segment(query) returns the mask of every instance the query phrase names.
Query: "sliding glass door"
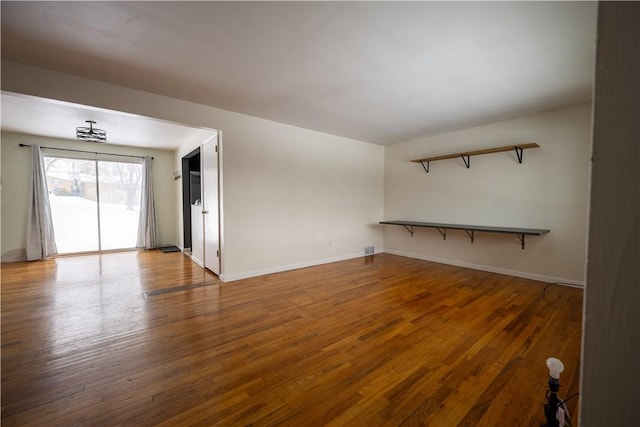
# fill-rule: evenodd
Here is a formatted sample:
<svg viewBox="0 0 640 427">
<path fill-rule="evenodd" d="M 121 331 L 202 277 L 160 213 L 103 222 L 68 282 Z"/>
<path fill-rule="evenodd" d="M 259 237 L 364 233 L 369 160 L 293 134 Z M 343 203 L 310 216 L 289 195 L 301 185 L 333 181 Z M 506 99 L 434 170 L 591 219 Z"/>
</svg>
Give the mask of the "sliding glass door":
<svg viewBox="0 0 640 427">
<path fill-rule="evenodd" d="M 142 171 L 143 164 L 103 160 L 56 157 L 45 155 L 45 163 L 52 215 L 58 250 L 60 254 L 134 248 L 136 244 L 139 217 Z"/>
<path fill-rule="evenodd" d="M 142 182 L 142 163 L 129 163 L 98 161 L 99 214 L 100 230 L 100 241 L 102 250 L 132 248 L 136 246 L 139 218 Z"/>
</svg>

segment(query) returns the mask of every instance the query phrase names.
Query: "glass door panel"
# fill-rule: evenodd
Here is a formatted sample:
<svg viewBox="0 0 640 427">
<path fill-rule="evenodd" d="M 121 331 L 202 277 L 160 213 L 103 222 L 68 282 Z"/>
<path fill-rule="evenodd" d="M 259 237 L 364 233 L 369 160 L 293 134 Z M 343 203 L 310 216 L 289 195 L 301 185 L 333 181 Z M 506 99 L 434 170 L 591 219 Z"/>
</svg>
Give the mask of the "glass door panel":
<svg viewBox="0 0 640 427">
<path fill-rule="evenodd" d="M 57 245 L 59 254 L 94 251 L 99 250 L 97 207 L 96 163 L 92 160 L 75 159 L 51 157 L 45 157 L 45 165 L 49 194 L 49 198 Z"/>
<path fill-rule="evenodd" d="M 98 161 L 98 174 L 100 209 L 100 224 L 101 246 L 103 250 L 134 248 L 137 242 L 137 237 L 140 207 L 142 173 L 143 165 L 138 163 L 125 163 L 109 161 Z"/>
</svg>

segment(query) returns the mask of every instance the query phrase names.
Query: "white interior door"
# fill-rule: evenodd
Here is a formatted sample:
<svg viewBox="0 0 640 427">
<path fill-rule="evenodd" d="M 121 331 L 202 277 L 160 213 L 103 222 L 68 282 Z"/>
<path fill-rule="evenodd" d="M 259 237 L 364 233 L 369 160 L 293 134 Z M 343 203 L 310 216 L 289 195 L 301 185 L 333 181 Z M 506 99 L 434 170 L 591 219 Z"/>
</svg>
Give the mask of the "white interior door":
<svg viewBox="0 0 640 427">
<path fill-rule="evenodd" d="M 202 211 L 204 219 L 204 261 L 205 267 L 217 274 L 220 274 L 219 239 L 219 202 L 218 179 L 218 137 L 216 136 L 203 144 L 201 150 L 202 180 Z"/>
</svg>

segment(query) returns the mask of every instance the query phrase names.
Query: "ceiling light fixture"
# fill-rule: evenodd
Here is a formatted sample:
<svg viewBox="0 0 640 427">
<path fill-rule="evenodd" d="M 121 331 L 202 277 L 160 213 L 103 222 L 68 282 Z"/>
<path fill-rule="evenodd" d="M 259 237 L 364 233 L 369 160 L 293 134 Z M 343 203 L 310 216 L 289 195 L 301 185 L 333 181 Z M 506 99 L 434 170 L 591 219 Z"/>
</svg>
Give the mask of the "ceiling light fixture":
<svg viewBox="0 0 640 427">
<path fill-rule="evenodd" d="M 91 120 L 87 120 L 86 123 L 88 123 L 90 127 L 76 127 L 76 138 L 83 141 L 90 142 L 98 143 L 102 143 L 106 142 L 106 131 L 92 127 L 96 122 Z"/>
</svg>

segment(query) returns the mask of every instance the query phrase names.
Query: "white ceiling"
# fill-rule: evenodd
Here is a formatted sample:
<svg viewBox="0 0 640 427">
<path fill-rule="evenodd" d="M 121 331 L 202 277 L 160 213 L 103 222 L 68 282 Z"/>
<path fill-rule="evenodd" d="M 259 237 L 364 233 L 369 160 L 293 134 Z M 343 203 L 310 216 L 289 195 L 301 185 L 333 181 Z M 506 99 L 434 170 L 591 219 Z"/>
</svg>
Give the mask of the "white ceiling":
<svg viewBox="0 0 640 427">
<path fill-rule="evenodd" d="M 28 96 L 2 92 L 2 130 L 48 137 L 68 139 L 75 139 L 75 127 L 87 126 L 86 120 L 96 121 L 94 127 L 107 131 L 107 143 L 111 144 L 173 150 L 183 143 L 192 141 L 203 142 L 216 134 L 216 130 L 195 128 L 127 113 Z"/>
<path fill-rule="evenodd" d="M 384 145 L 583 102 L 590 100 L 593 86 L 596 15 L 596 2 L 1 2 L 2 57 L 11 60 L 304 127 Z M 3 103 L 2 126 L 14 126 L 20 114 L 7 114 L 17 105 Z M 72 129 L 90 118 L 81 114 L 75 117 Z"/>
</svg>

